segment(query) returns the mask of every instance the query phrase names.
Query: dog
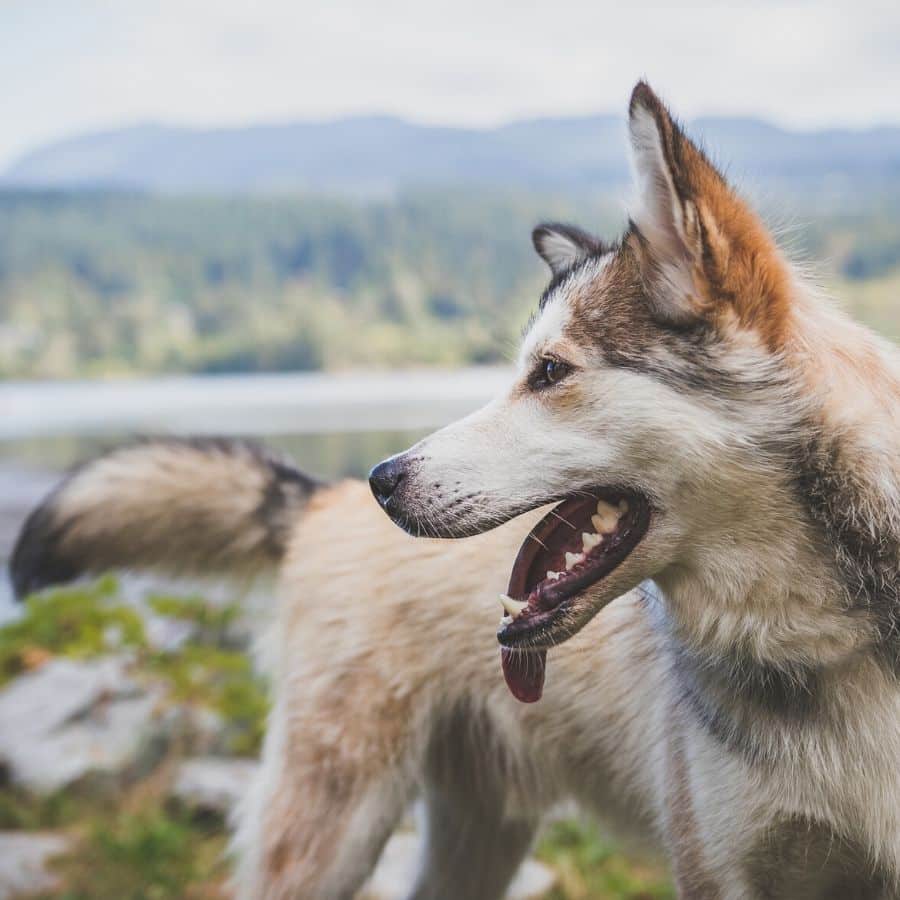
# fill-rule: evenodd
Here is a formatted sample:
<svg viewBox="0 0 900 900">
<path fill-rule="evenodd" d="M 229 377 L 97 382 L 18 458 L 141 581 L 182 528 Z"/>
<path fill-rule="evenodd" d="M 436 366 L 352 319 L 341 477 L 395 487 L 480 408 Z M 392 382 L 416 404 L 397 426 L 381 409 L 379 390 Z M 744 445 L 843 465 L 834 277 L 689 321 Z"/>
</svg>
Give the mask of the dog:
<svg viewBox="0 0 900 900">
<path fill-rule="evenodd" d="M 238 820 L 238 891 L 245 898 L 350 898 L 358 890 L 411 799 L 423 797 L 427 826 L 424 859 L 410 898 L 500 898 L 549 810 L 564 800 L 665 852 L 681 898 L 900 898 L 900 367 L 896 350 L 837 312 L 796 274 L 765 227 L 644 82 L 632 92 L 628 120 L 637 198 L 626 232 L 613 244 L 567 225 L 540 225 L 532 237 L 552 276 L 523 339 L 514 385 L 489 405 L 376 467 L 364 483 L 320 484 L 257 446 L 239 442 L 165 439 L 122 447 L 74 472 L 26 521 L 11 564 L 17 594 L 116 565 L 191 572 L 278 573 L 281 602 L 261 648 L 275 691 L 261 773 Z"/>
</svg>

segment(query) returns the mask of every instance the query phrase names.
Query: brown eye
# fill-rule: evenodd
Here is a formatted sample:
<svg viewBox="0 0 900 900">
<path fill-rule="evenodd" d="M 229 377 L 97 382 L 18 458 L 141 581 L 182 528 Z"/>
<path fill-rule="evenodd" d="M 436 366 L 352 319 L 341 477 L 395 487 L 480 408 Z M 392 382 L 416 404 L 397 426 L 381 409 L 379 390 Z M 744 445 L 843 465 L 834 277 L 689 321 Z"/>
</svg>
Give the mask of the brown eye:
<svg viewBox="0 0 900 900">
<path fill-rule="evenodd" d="M 549 359 L 544 362 L 544 375 L 547 382 L 551 384 L 556 382 L 564 376 L 564 367 L 555 360 Z"/>
<path fill-rule="evenodd" d="M 539 388 L 546 387 L 557 383 L 569 374 L 571 370 L 568 365 L 556 359 L 550 358 L 542 360 L 534 378 L 533 383 L 534 387 Z"/>
</svg>

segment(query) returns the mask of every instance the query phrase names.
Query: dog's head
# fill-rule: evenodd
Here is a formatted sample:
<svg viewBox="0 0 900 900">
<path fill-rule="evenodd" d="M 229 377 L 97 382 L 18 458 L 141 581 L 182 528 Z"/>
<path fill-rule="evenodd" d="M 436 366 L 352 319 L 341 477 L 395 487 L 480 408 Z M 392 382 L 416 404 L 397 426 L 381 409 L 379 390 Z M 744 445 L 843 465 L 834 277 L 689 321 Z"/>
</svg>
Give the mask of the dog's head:
<svg viewBox="0 0 900 900">
<path fill-rule="evenodd" d="M 776 424 L 771 418 L 784 398 L 778 364 L 791 325 L 791 274 L 763 225 L 674 121 L 649 86 L 637 85 L 630 103 L 629 126 L 639 203 L 624 237 L 612 245 L 571 226 L 542 225 L 533 232 L 534 245 L 553 275 L 523 338 L 516 379 L 509 391 L 476 413 L 441 430 L 373 469 L 370 480 L 376 496 L 392 520 L 413 534 L 456 538 L 482 532 L 526 511 L 550 503 L 557 504 L 530 534 L 514 562 L 500 639 L 506 647 L 546 648 L 577 632 L 603 605 L 645 579 L 685 565 L 716 542 L 721 522 L 760 487 L 747 472 L 762 472 Z"/>
</svg>

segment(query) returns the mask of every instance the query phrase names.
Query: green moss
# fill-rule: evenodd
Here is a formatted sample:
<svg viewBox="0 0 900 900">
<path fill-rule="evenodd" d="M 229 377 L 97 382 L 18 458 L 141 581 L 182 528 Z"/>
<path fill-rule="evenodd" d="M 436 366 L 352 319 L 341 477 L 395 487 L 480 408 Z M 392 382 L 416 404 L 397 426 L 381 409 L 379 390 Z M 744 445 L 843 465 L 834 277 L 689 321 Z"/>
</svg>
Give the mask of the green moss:
<svg viewBox="0 0 900 900">
<path fill-rule="evenodd" d="M 0 629 L 0 685 L 53 655 L 85 659 L 127 647 L 136 652 L 136 670 L 169 682 L 171 699 L 208 706 L 227 722 L 229 750 L 240 755 L 258 752 L 265 728 L 268 705 L 265 682 L 256 674 L 247 654 L 227 646 L 228 632 L 241 610 L 236 604 L 218 606 L 195 596 L 150 595 L 147 602 L 156 613 L 196 623 L 198 633 L 177 651 L 158 653 L 148 649 L 141 614 L 121 601 L 117 579 L 106 576 L 92 585 L 61 588 L 28 598 L 24 617 Z"/>
<path fill-rule="evenodd" d="M 51 656 L 61 655 L 81 659 L 97 656 L 125 646 L 136 651 L 136 670 L 168 682 L 171 699 L 204 705 L 219 713 L 228 724 L 230 750 L 235 753 L 250 754 L 258 752 L 264 731 L 268 705 L 265 683 L 256 674 L 246 653 L 228 647 L 228 632 L 241 610 L 237 604 L 213 605 L 196 596 L 150 595 L 147 602 L 156 613 L 196 623 L 196 635 L 177 651 L 159 653 L 148 649 L 140 613 L 121 602 L 117 580 L 108 576 L 91 585 L 61 588 L 28 598 L 24 617 L 0 629 L 0 685 Z"/>
<path fill-rule="evenodd" d="M 35 795 L 14 786 L 9 785 L 0 788 L 0 830 L 30 830 L 53 829 L 67 826 L 84 818 L 87 812 L 87 804 L 80 799 L 73 790 L 61 790 L 48 795 Z"/>
<path fill-rule="evenodd" d="M 114 578 L 106 577 L 91 585 L 63 588 L 27 598 L 25 615 L 17 621 L 0 628 L 0 686 L 48 655 L 60 655 L 81 659 L 98 656 L 122 647 L 141 648 L 146 645 L 142 620 L 136 611 L 117 602 L 118 584 Z"/>
<path fill-rule="evenodd" d="M 264 681 L 254 673 L 248 656 L 240 652 L 189 642 L 176 652 L 153 654 L 147 661 L 147 671 L 167 681 L 174 699 L 204 705 L 219 713 L 229 726 L 229 749 L 234 753 L 244 755 L 257 753 L 263 737 L 268 709 L 268 701 Z"/>
<path fill-rule="evenodd" d="M 179 898 L 209 898 L 225 896 L 222 886 L 227 875 L 224 835 L 219 831 L 205 829 L 176 814 L 152 806 L 136 814 L 125 814 L 92 824 L 74 849 L 54 862 L 53 868 L 60 875 L 65 888 L 52 896 L 66 900 L 175 900 Z"/>
<path fill-rule="evenodd" d="M 181 598 L 169 595 L 154 595 L 148 598 L 149 604 L 158 614 L 192 622 L 197 625 L 197 634 L 177 651 L 154 654 L 147 661 L 148 671 L 167 680 L 174 699 L 205 705 L 215 711 L 229 724 L 229 749 L 235 754 L 248 755 L 258 753 L 263 737 L 268 709 L 268 701 L 265 683 L 254 671 L 247 653 L 228 647 L 228 632 L 240 614 L 239 604 L 214 605 L 198 597 Z"/>
<path fill-rule="evenodd" d="M 228 631 L 241 614 L 240 604 L 235 603 L 220 605 L 211 604 L 199 596 L 179 597 L 171 595 L 150 594 L 146 598 L 149 606 L 160 615 L 194 623 L 198 629 L 200 642 L 218 644 L 226 642 Z"/>
<path fill-rule="evenodd" d="M 576 822 L 565 821 L 553 824 L 538 847 L 538 856 L 558 872 L 559 884 L 549 895 L 548 900 L 669 900 L 675 896 L 663 866 L 621 853 L 601 837 L 594 827 Z"/>
</svg>

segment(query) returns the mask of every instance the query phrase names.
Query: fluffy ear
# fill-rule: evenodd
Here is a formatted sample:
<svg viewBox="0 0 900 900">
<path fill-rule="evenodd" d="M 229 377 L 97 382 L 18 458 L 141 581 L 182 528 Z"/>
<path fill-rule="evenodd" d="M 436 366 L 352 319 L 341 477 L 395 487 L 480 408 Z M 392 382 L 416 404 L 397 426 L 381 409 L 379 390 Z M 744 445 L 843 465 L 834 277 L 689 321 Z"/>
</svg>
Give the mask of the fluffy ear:
<svg viewBox="0 0 900 900">
<path fill-rule="evenodd" d="M 676 126 L 666 108 L 646 83 L 640 81 L 633 91 L 629 108 L 629 126 L 634 172 L 639 202 L 634 218 L 656 250 L 673 259 L 677 257 L 690 258 L 696 251 L 695 209 L 691 197 L 692 191 L 683 171 L 683 145 L 692 146 Z"/>
<path fill-rule="evenodd" d="M 629 109 L 629 130 L 639 205 L 632 215 L 649 295 L 660 313 L 677 322 L 733 311 L 742 323 L 762 330 L 768 342 L 775 344 L 783 329 L 790 289 L 786 265 L 764 225 L 672 118 L 665 106 L 647 84 L 639 81 L 633 92 Z"/>
<path fill-rule="evenodd" d="M 604 252 L 604 246 L 601 241 L 576 226 L 552 223 L 538 225 L 532 232 L 532 242 L 537 252 L 548 265 L 554 276 L 558 276 L 586 258 Z"/>
</svg>

